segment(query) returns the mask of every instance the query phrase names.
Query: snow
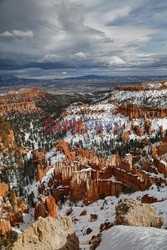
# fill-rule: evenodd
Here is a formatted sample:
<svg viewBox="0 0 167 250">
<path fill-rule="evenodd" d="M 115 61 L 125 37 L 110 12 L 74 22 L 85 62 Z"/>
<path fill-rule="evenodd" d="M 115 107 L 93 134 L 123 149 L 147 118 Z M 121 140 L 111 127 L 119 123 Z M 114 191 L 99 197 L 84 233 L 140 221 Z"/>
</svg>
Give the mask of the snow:
<svg viewBox="0 0 167 250">
<path fill-rule="evenodd" d="M 157 119 L 157 118 L 153 120 L 152 119 L 151 125 L 154 130 L 156 129 L 160 129 L 158 128 L 162 125 L 164 130 L 166 130 L 167 128 L 167 118 Z"/>
<path fill-rule="evenodd" d="M 115 226 L 103 233 L 102 241 L 99 247 L 97 247 L 97 250 L 150 250 L 167 250 L 167 230 L 152 228 L 137 227 L 123 226 Z"/>
<path fill-rule="evenodd" d="M 23 233 L 21 232 L 23 231 L 29 226 L 35 222 L 34 215 L 34 208 L 31 208 L 29 212 L 30 213 L 24 213 L 23 216 L 23 221 L 24 221 L 23 223 L 19 223 L 17 227 L 16 225 L 13 229 L 15 231 L 19 233 Z"/>
<path fill-rule="evenodd" d="M 130 194 L 121 194 L 118 198 L 114 196 L 110 196 L 105 198 L 104 200 L 100 199 L 97 201 L 85 207 L 82 203 L 72 204 L 71 207 L 67 201 L 61 208 L 58 204 L 58 213 L 65 215 L 72 208 L 71 218 L 72 217 L 74 229 L 80 241 L 80 245 L 81 249 L 91 249 L 85 244 L 90 241 L 92 236 L 99 234 L 100 230 L 100 225 L 106 222 L 113 224 L 115 217 L 115 208 L 120 200 L 124 198 L 131 198 L 140 199 L 146 194 L 152 197 L 157 198 L 158 202 L 152 204 L 157 208 L 157 215 L 164 217 L 164 224 L 162 227 L 163 229 L 167 228 L 167 186 L 162 187 L 159 189 L 155 184 L 148 190 L 144 191 L 140 191 Z M 97 220 L 90 222 L 90 214 L 94 214 L 98 215 Z M 84 234 L 87 228 L 91 228 L 92 232 L 88 235 Z M 86 216 L 80 216 L 80 214 L 86 209 Z M 138 247 L 133 249 L 138 250 Z M 104 249 L 110 249 L 109 247 Z M 102 236 L 104 233 L 102 231 Z"/>
<path fill-rule="evenodd" d="M 27 141 L 29 139 L 30 133 L 25 133 L 25 141 Z"/>
<path fill-rule="evenodd" d="M 135 131 L 132 130 L 131 129 L 132 121 L 127 117 L 119 113 L 115 114 L 114 112 L 116 105 L 108 103 L 108 100 L 115 99 L 119 103 L 126 103 L 130 102 L 139 105 L 148 105 L 158 107 L 163 107 L 163 108 L 167 106 L 167 90 L 153 90 L 148 91 L 141 91 L 137 92 L 133 91 L 113 91 L 111 98 L 110 98 L 104 102 L 99 102 L 95 104 L 87 105 L 82 105 L 78 106 L 73 104 L 66 109 L 68 114 L 65 119 L 68 120 L 82 121 L 89 128 L 85 134 L 81 134 L 77 133 L 73 134 L 69 131 L 65 137 L 64 140 L 68 142 L 73 146 L 78 145 L 81 141 L 83 148 L 92 149 L 92 143 L 97 146 L 93 146 L 96 153 L 101 143 L 110 144 L 110 141 L 113 141 L 115 147 L 117 143 L 118 144 L 117 140 L 119 136 L 114 134 L 114 122 L 120 123 L 120 126 L 125 125 L 125 131 L 131 130 L 131 133 L 128 140 L 136 140 L 138 141 L 147 140 L 150 138 L 146 132 L 142 137 L 136 135 Z M 167 118 L 160 119 L 156 118 L 149 120 L 153 131 L 151 137 L 155 137 L 159 132 L 159 128 L 162 124 L 164 130 L 167 129 Z M 145 124 L 144 119 L 135 119 L 134 125 L 139 126 L 144 132 L 145 128 Z M 98 122 L 102 124 L 103 130 L 103 135 L 102 137 L 97 133 L 95 124 Z M 112 130 L 109 134 L 106 128 L 108 123 L 112 126 Z"/>
<path fill-rule="evenodd" d="M 113 96 L 112 100 L 113 99 L 114 99 L 120 103 L 127 102 L 129 102 L 128 101 L 138 105 L 148 105 L 156 107 L 160 107 L 164 108 L 167 107 L 167 97 L 166 99 L 167 94 L 167 90 L 161 90 L 137 91 L 119 91 L 117 90 L 112 92 Z"/>
<path fill-rule="evenodd" d="M 72 208 L 72 215 L 73 225 L 80 241 L 80 245 L 81 249 L 91 249 L 88 243 L 93 235 L 99 234 L 101 224 L 108 222 L 112 224 L 114 222 L 115 214 L 115 208 L 120 200 L 121 198 L 130 197 L 140 199 L 145 195 L 157 198 L 158 202 L 153 203 L 157 210 L 157 214 L 164 217 L 164 223 L 163 228 L 167 228 L 167 187 L 153 185 L 150 189 L 143 192 L 139 191 L 132 194 L 122 194 L 118 197 L 113 196 L 107 197 L 103 200 L 99 199 L 98 201 L 86 206 L 83 205 L 81 201 L 76 204 L 68 202 L 61 206 L 57 204 L 59 214 L 67 215 L 65 214 Z M 95 143 L 98 145 L 112 141 L 114 142 L 113 148 L 121 142 L 117 141 L 118 135 L 116 135 L 112 132 L 108 133 L 105 126 L 109 122 L 120 122 L 121 126 L 125 123 L 125 131 L 130 130 L 132 123 L 129 118 L 120 114 L 114 114 L 115 105 L 111 104 L 106 101 L 90 105 L 86 104 L 77 107 L 77 103 L 70 105 L 67 109 L 68 114 L 65 120 L 85 121 L 90 120 L 95 124 L 95 122 L 102 122 L 104 128 L 102 138 L 96 132 L 95 126 L 93 129 L 89 129 L 86 134 L 82 134 L 67 132 L 64 140 L 72 144 L 72 146 L 82 141 L 84 147 L 89 149 L 93 146 L 96 152 Z M 161 249 L 167 250 L 167 231 L 162 229 L 146 228 L 139 228 L 120 226 L 110 228 L 108 231 L 102 232 L 102 242 L 98 249 L 131 250 L 131 249 L 138 250 Z M 149 91 L 141 91 L 137 92 L 123 91 L 113 91 L 110 99 L 114 99 L 119 103 L 125 103 L 130 102 L 139 105 L 148 105 L 158 107 L 167 107 L 167 90 L 151 90 Z M 43 183 L 47 189 L 48 183 L 54 172 L 56 162 L 65 161 L 65 156 L 60 152 L 56 152 L 56 148 L 54 147 L 46 153 L 46 158 L 52 167 L 46 174 L 40 182 L 35 182 L 24 189 L 29 193 L 33 192 L 35 196 L 34 202 L 36 201 L 38 196 L 38 187 Z M 164 130 L 167 129 L 167 118 L 159 119 L 155 118 L 155 119 L 150 120 L 153 131 L 152 136 L 156 136 L 159 131 L 159 127 L 162 125 Z M 20 224 L 15 230 L 23 230 L 31 224 L 34 220 L 34 212 L 32 209 L 29 214 L 24 214 L 24 223 Z M 38 144 L 40 141 L 40 136 L 32 137 L 31 133 L 24 131 L 25 140 L 27 140 L 34 144 L 35 149 L 38 149 Z M 135 140 L 140 141 L 143 139 L 149 140 L 149 136 L 145 133 L 142 137 L 137 136 L 133 130 L 129 138 Z M 139 126 L 143 129 L 145 127 L 143 119 L 135 119 L 134 125 Z M 145 171 L 146 174 L 156 178 L 164 178 L 163 174 L 149 173 Z M 97 220 L 90 222 L 90 214 L 94 214 L 98 215 Z M 146 157 L 142 157 L 135 165 L 139 167 Z M 88 166 L 84 166 L 87 167 L 79 172 L 93 171 L 89 166 Z M 149 158 L 150 145 L 144 148 L 147 153 L 147 158 Z M 160 163 L 167 164 L 163 159 L 167 159 L 167 154 L 162 156 L 163 158 Z M 92 231 L 89 235 L 85 234 L 87 228 L 91 228 Z M 117 181 L 113 175 L 111 178 L 103 181 Z M 80 216 L 80 214 L 86 209 L 86 216 Z M 32 121 L 30 125 L 31 130 L 35 130 Z M 29 159 L 32 152 L 30 149 L 28 157 Z M 62 189 L 61 185 L 56 189 Z M 88 112 L 83 111 L 88 108 Z M 16 183 L 15 179 L 12 183 Z M 54 138 L 53 137 L 51 141 L 52 143 Z"/>
<path fill-rule="evenodd" d="M 64 154 L 60 152 L 56 152 L 56 148 L 54 146 L 50 151 L 46 153 L 45 157 L 47 158 L 45 159 L 50 159 L 51 163 L 51 166 L 55 166 L 55 163 L 58 162 L 63 161 L 65 160 L 65 156 Z"/>
</svg>

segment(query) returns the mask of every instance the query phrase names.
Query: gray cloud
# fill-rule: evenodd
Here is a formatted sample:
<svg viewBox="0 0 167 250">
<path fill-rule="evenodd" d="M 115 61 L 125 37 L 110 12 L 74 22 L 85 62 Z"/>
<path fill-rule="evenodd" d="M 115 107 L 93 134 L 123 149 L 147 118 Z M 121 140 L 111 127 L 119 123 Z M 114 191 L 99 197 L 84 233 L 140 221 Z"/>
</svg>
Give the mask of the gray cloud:
<svg viewBox="0 0 167 250">
<path fill-rule="evenodd" d="M 109 70 L 136 68 L 142 68 L 144 64 L 151 68 L 165 64 L 160 55 L 167 52 L 164 43 L 166 40 L 166 36 L 164 32 L 164 25 L 165 21 L 160 14 L 165 15 L 164 9 L 167 5 L 162 1 L 148 0 L 147 3 L 143 0 L 126 1 L 116 0 L 60 0 L 62 1 L 54 0 L 31 0 L 27 1 L 19 0 L 8 0 L 4 1 L 0 1 L 0 66 L 4 69 L 29 68 L 54 69 L 74 69 L 81 70 L 85 68 L 94 70 L 99 68 Z"/>
<path fill-rule="evenodd" d="M 59 57 L 58 56 L 54 54 L 49 54 L 51 55 L 46 55 L 42 58 L 39 60 L 37 61 L 40 63 L 54 63 L 58 61 L 59 61 Z"/>
</svg>

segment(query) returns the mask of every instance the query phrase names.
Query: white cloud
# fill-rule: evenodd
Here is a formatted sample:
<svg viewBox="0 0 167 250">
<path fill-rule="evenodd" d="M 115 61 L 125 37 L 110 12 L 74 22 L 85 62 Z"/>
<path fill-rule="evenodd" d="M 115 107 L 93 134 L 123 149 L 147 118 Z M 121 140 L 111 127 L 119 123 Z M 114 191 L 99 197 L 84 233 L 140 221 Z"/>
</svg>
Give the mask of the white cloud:
<svg viewBox="0 0 167 250">
<path fill-rule="evenodd" d="M 9 39 L 0 39 L 0 48 L 1 58 L 7 58 L 15 60 L 17 55 L 23 55 L 21 66 L 28 62 L 31 68 L 31 62 L 52 63 L 59 63 L 59 67 L 64 71 L 66 67 L 71 69 L 76 68 L 79 72 L 84 67 L 95 69 L 96 68 L 109 69 L 118 67 L 121 70 L 128 67 L 140 67 L 140 65 L 153 64 L 155 59 L 153 55 L 147 56 L 146 52 L 153 53 L 159 55 L 166 53 L 166 46 L 161 44 L 166 42 L 165 29 L 165 16 L 161 10 L 165 9 L 165 2 L 163 7 L 161 1 L 156 2 L 151 6 L 151 0 L 146 1 L 142 0 L 82 0 L 64 0 L 60 1 L 52 0 L 32 0 L 26 1 L 18 0 L 12 1 L 8 0 L 1 4 L 0 9 L 0 21 L 1 25 L 0 36 Z M 15 38 L 32 37 L 34 31 L 34 35 L 33 39 L 11 39 Z M 21 56 L 18 58 L 21 62 Z M 11 15 L 7 15 L 10 11 Z M 47 64 L 47 71 L 49 67 Z"/>
<path fill-rule="evenodd" d="M 12 32 L 7 31 L 0 33 L 0 37 L 9 38 L 20 38 L 31 37 L 29 38 L 33 37 L 33 33 L 32 31 L 28 31 L 14 30 L 10 31 Z"/>
<path fill-rule="evenodd" d="M 55 54 L 51 54 L 49 55 L 45 55 L 42 59 L 38 60 L 38 62 L 43 63 L 53 63 L 58 61 L 59 59 L 59 57 Z"/>
<path fill-rule="evenodd" d="M 90 53 L 78 52 L 76 53 L 74 53 L 74 54 L 70 56 L 70 58 L 78 60 L 86 60 L 90 57 Z"/>
<path fill-rule="evenodd" d="M 125 17 L 129 15 L 133 8 L 131 7 L 133 6 L 124 6 L 120 8 L 111 9 L 113 10 L 109 11 L 103 15 L 103 20 L 105 23 L 114 21 L 115 20 L 119 18 Z"/>
<path fill-rule="evenodd" d="M 109 65 L 117 66 L 118 65 L 125 65 L 126 63 L 123 59 L 116 56 L 115 56 L 111 57 L 111 59 L 109 61 Z"/>
<path fill-rule="evenodd" d="M 126 64 L 126 62 L 121 58 L 117 56 L 110 56 L 112 57 L 107 57 L 102 59 L 101 62 L 105 64 L 105 65 L 112 66 L 119 66 L 117 67 L 121 66 L 125 66 Z"/>
</svg>

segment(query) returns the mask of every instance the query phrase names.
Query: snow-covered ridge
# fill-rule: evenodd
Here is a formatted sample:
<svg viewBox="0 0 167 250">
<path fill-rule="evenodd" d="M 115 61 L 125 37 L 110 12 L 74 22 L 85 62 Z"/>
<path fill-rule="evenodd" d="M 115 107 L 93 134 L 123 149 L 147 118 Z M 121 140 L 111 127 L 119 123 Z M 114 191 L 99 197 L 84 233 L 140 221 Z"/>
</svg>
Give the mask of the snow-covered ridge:
<svg viewBox="0 0 167 250">
<path fill-rule="evenodd" d="M 132 91 L 134 92 L 128 91 L 120 91 L 116 90 L 112 92 L 113 98 L 114 99 L 119 103 L 130 102 L 134 104 L 141 105 L 149 105 L 155 107 L 163 108 L 167 108 L 167 89 L 163 90 L 158 90 L 140 91 Z"/>
<path fill-rule="evenodd" d="M 167 230 L 162 230 L 154 228 L 150 228 L 123 226 L 115 226 L 103 233 L 102 241 L 99 247 L 97 247 L 97 250 L 103 250 L 107 249 L 114 250 L 128 250 L 132 249 L 141 250 L 153 250 L 151 249 L 160 250 L 166 250 L 167 248 Z"/>
</svg>

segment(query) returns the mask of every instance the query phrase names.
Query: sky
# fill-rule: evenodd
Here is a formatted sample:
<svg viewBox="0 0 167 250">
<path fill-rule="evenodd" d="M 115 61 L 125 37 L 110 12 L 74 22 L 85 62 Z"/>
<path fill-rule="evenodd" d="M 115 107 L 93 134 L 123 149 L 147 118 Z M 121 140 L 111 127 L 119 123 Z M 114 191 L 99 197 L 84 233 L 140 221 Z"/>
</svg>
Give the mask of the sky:
<svg viewBox="0 0 167 250">
<path fill-rule="evenodd" d="M 0 74 L 6 75 L 11 74 L 19 77 L 30 78 L 47 79 L 94 74 L 101 75 L 165 75 L 167 63 L 167 1 L 163 0 L 57 0 L 0 0 Z"/>
</svg>

